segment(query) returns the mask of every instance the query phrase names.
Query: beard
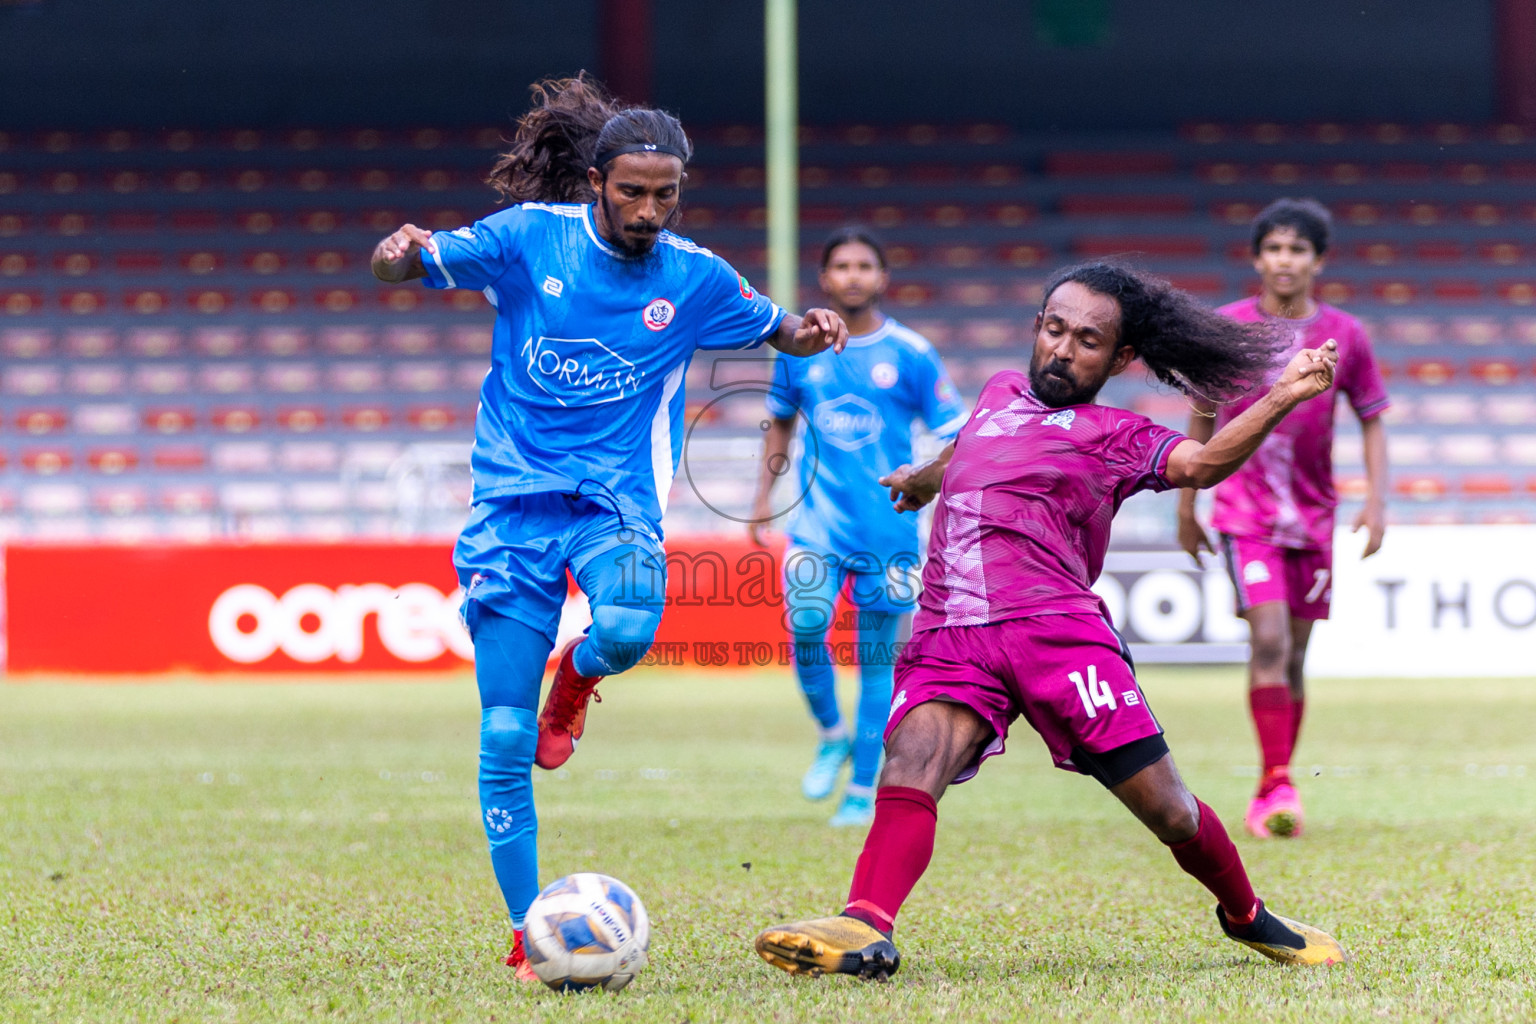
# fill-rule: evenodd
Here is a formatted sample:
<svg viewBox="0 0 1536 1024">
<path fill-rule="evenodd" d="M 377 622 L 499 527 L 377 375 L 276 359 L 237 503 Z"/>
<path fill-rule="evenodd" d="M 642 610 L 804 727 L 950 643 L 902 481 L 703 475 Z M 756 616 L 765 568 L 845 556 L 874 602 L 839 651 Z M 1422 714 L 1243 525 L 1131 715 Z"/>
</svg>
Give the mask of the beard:
<svg viewBox="0 0 1536 1024">
<path fill-rule="evenodd" d="M 1035 396 L 1046 406 L 1056 408 L 1074 405 L 1091 404 L 1104 383 L 1100 381 L 1088 386 L 1080 385 L 1071 377 L 1068 367 L 1059 360 L 1053 358 L 1042 364 L 1036 365 L 1032 364 L 1029 371 L 1030 384 Z"/>
<path fill-rule="evenodd" d="M 606 220 L 609 225 L 620 226 L 617 239 L 608 240 L 626 256 L 635 259 L 655 256 L 655 242 L 662 230 L 666 230 L 677 221 L 681 206 L 675 207 L 662 224 L 654 226 L 640 221 L 621 225 L 619 212 L 605 194 L 600 196 Z"/>
</svg>

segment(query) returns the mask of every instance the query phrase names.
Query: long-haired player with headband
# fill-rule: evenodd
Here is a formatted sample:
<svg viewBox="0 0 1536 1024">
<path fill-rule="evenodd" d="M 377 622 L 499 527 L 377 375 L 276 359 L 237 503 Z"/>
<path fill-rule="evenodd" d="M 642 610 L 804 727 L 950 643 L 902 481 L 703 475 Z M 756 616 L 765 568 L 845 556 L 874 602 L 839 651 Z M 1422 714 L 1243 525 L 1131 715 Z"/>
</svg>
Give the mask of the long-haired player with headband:
<svg viewBox="0 0 1536 1024">
<path fill-rule="evenodd" d="M 1185 393 L 1222 397 L 1255 389 L 1284 343 L 1262 325 L 1241 324 L 1201 307 L 1182 291 L 1119 266 L 1099 262 L 1064 270 L 1048 284 L 1027 371 L 1004 370 L 984 385 L 968 424 L 936 460 L 920 467 L 901 467 L 884 479 L 899 510 L 916 509 L 938 497 L 913 640 L 899 658 L 875 812 L 842 915 L 769 928 L 756 938 L 757 953 L 771 964 L 794 974 L 844 973 L 877 978 L 896 971 L 900 959 L 890 937 L 901 906 L 926 869 L 933 852 L 939 800 L 949 786 L 972 779 L 986 758 L 1002 752 L 1011 726 L 1021 714 L 1044 741 L 1057 766 L 1096 778 L 1167 847 L 1176 862 L 1215 896 L 1220 927 L 1228 936 L 1279 962 L 1329 964 L 1344 958 L 1338 943 L 1317 929 L 1272 914 L 1256 896 L 1236 848 L 1215 812 L 1186 789 L 1121 642 L 1091 587 L 1102 569 L 1113 515 L 1137 491 L 1212 486 L 1233 473 L 1294 407 L 1331 387 L 1337 350 L 1332 342 L 1297 353 L 1271 388 L 1203 444 L 1133 413 L 1094 404 L 1099 388 L 1138 357 L 1165 383 Z"/>
<path fill-rule="evenodd" d="M 520 925 L 539 888 L 531 767 L 555 768 L 572 754 L 599 679 L 632 668 L 649 649 L 661 617 L 666 584 L 661 522 L 683 440 L 684 374 L 695 350 L 748 349 L 766 342 L 789 356 L 809 355 L 847 343 L 845 324 L 828 309 L 790 315 L 753 289 L 724 260 L 673 232 L 692 146 L 677 119 L 659 110 L 620 105 L 584 75 L 534 84 L 532 105 L 487 180 L 512 205 L 464 228 L 432 233 L 407 223 L 376 246 L 371 264 L 376 277 L 391 284 L 421 278 L 428 287 L 482 290 L 496 311 L 491 369 L 482 386 L 472 456 L 473 506 L 453 556 L 465 597 L 462 615 L 475 643 L 476 675 L 482 705 L 479 792 L 492 865 L 512 919 L 515 940 L 507 961 L 523 980 L 536 980 L 524 954 Z M 567 569 L 590 601 L 593 625 L 561 651 L 542 713 L 535 708 L 566 595 Z"/>
</svg>

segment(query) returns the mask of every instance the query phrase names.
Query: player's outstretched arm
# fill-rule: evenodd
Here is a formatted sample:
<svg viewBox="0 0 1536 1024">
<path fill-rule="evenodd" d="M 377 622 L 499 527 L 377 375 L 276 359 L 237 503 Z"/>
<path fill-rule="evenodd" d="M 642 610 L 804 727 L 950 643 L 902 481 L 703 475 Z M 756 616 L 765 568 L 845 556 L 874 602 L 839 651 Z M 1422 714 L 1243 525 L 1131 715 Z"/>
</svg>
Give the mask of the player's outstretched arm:
<svg viewBox="0 0 1536 1024">
<path fill-rule="evenodd" d="M 767 547 L 765 536 L 768 524 L 775 517 L 769 500 L 773 486 L 790 468 L 789 448 L 795 425 L 794 419 L 773 416 L 767 420 L 768 426 L 765 432 L 765 443 L 758 483 L 747 528 L 750 541 L 759 548 Z"/>
<path fill-rule="evenodd" d="M 889 487 L 895 510 L 901 512 L 918 510 L 933 500 L 940 490 L 944 473 L 954 453 L 955 444 L 952 440 L 935 458 L 919 466 L 903 465 L 877 480 L 881 485 Z"/>
<path fill-rule="evenodd" d="M 426 277 L 426 271 L 421 260 L 421 251 L 424 247 L 435 254 L 437 250 L 431 239 L 431 232 L 408 223 L 392 234 L 379 242 L 373 253 L 371 264 L 373 275 L 382 282 L 395 283 Z"/>
<path fill-rule="evenodd" d="M 1234 473 L 1258 447 L 1273 428 L 1301 402 L 1325 392 L 1332 384 L 1337 362 L 1337 344 L 1330 340 L 1318 349 L 1304 349 L 1295 356 L 1267 394 L 1220 430 L 1205 445 L 1191 438 L 1181 442 L 1169 456 L 1166 478 L 1175 487 L 1204 488 L 1213 486 Z"/>
<path fill-rule="evenodd" d="M 840 354 L 847 343 L 848 332 L 845 324 L 839 315 L 831 310 L 819 308 L 813 308 L 806 311 L 804 318 L 786 313 L 775 333 L 769 337 L 769 344 L 778 350 L 792 356 L 807 356 L 816 354 L 829 348 Z"/>
</svg>

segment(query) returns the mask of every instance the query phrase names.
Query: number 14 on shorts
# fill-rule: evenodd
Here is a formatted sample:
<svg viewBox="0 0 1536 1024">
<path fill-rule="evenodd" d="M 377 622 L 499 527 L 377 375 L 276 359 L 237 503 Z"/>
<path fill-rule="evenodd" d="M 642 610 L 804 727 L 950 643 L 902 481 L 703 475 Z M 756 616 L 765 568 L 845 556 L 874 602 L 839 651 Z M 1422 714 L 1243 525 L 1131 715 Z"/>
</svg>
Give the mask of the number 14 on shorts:
<svg viewBox="0 0 1536 1024">
<path fill-rule="evenodd" d="M 1097 718 L 1100 707 L 1114 712 L 1118 707 L 1115 695 L 1110 688 L 1109 680 L 1100 680 L 1097 675 L 1096 666 L 1090 665 L 1087 669 L 1086 680 L 1083 673 L 1075 671 L 1069 673 L 1069 679 L 1074 683 L 1083 705 L 1085 712 L 1090 719 Z M 1120 693 L 1120 699 L 1126 706 L 1133 706 L 1141 703 L 1140 695 L 1134 688 Z"/>
</svg>

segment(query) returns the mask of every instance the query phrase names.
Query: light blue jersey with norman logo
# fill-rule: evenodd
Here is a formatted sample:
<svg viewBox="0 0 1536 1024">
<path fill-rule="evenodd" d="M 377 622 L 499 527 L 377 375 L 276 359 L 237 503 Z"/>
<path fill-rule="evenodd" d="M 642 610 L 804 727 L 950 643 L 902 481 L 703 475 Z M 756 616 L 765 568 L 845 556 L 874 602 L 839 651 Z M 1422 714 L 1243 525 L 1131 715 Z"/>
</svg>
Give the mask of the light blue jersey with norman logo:
<svg viewBox="0 0 1536 1024">
<path fill-rule="evenodd" d="M 967 411 L 937 352 L 925 338 L 889 317 L 875 332 L 852 337 L 841 356 L 828 351 L 811 357 L 776 360 L 776 383 L 766 401 L 770 413 L 777 418 L 804 417 L 797 494 L 804 495 L 785 526 L 793 545 L 841 555 L 871 553 L 884 561 L 896 553 L 917 553 L 917 516 L 895 513 L 887 491 L 876 479 L 912 459 L 912 423 L 919 419 L 943 440 L 954 437 L 966 421 Z"/>
<path fill-rule="evenodd" d="M 685 371 L 696 349 L 745 349 L 757 346 L 776 329 L 785 313 L 753 289 L 724 260 L 687 239 L 662 231 L 650 255 L 629 258 L 598 235 L 591 205 L 526 203 L 499 211 L 469 227 L 433 234 L 438 253 L 422 252 L 429 287 L 481 289 L 496 308 L 491 370 L 482 385 L 472 460 L 475 502 L 501 496 L 547 492 L 579 492 L 602 502 L 605 490 L 626 514 L 640 513 L 659 525 L 682 449 Z"/>
</svg>

